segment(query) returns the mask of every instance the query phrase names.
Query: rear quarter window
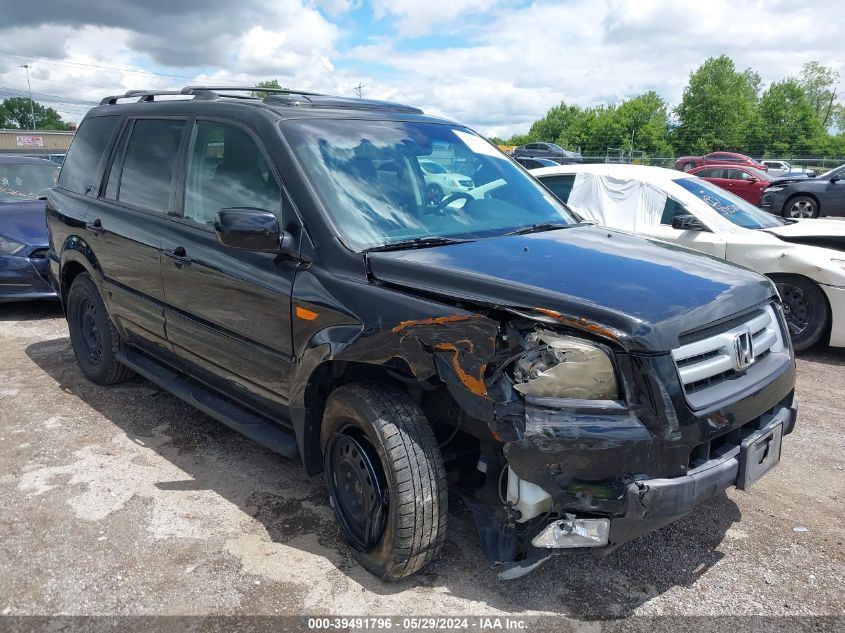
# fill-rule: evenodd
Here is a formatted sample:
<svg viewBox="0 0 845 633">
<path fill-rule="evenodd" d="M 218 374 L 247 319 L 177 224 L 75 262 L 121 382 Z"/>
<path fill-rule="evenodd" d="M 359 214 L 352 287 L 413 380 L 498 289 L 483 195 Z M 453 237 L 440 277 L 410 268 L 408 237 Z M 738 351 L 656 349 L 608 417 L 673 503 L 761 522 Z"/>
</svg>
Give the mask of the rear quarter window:
<svg viewBox="0 0 845 633">
<path fill-rule="evenodd" d="M 566 204 L 574 185 L 575 175 L 571 175 L 561 175 L 542 178 L 541 182 L 554 194 L 557 199 Z"/>
<path fill-rule="evenodd" d="M 90 192 L 101 160 L 119 120 L 120 116 L 104 116 L 85 119 L 75 135 L 63 164 L 58 181 L 58 187 L 84 195 Z"/>
</svg>

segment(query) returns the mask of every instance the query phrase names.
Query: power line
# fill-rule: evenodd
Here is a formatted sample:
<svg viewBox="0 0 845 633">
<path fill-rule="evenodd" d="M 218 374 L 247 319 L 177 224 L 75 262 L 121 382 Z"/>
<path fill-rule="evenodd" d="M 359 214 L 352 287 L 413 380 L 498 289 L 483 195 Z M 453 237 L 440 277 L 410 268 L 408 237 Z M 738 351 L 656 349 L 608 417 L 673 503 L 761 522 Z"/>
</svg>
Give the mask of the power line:
<svg viewBox="0 0 845 633">
<path fill-rule="evenodd" d="M 195 76 L 161 73 L 135 69 L 107 66 L 96 64 L 77 62 L 73 62 L 50 57 L 23 55 L 6 51 L 0 51 L 0 56 L 24 59 L 29 60 L 38 60 L 45 63 L 76 67 L 93 68 L 117 72 L 133 73 L 165 78 L 171 78 L 193 80 Z"/>
</svg>

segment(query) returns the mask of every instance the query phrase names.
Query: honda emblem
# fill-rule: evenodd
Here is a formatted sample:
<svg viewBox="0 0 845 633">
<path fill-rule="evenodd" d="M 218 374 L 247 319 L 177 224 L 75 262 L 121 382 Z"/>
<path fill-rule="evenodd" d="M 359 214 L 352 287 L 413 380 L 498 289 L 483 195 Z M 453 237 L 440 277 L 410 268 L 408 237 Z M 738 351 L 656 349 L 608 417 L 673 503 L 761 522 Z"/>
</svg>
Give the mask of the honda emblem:
<svg viewBox="0 0 845 633">
<path fill-rule="evenodd" d="M 753 340 L 750 331 L 742 331 L 734 337 L 734 358 L 735 366 L 738 371 L 744 370 L 754 362 Z"/>
</svg>

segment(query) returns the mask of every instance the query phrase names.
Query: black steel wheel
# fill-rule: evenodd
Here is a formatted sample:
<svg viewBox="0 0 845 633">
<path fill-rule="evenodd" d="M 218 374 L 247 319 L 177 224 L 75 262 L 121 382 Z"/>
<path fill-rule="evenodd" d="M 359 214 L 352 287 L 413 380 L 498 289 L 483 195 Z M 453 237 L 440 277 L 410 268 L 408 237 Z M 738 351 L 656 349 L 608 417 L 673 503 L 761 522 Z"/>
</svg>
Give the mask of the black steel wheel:
<svg viewBox="0 0 845 633">
<path fill-rule="evenodd" d="M 134 376 L 132 371 L 118 361 L 117 357 L 124 344 L 111 321 L 95 283 L 87 273 L 81 273 L 75 277 L 68 293 L 67 304 L 67 315 L 71 344 L 80 367 L 87 378 L 93 382 L 104 385 L 122 382 Z"/>
<path fill-rule="evenodd" d="M 812 280 L 796 275 L 772 275 L 782 300 L 782 305 L 793 347 L 797 351 L 803 351 L 817 343 L 827 329 L 830 317 L 830 312 L 824 293 Z"/>
<path fill-rule="evenodd" d="M 435 435 L 419 405 L 404 391 L 392 385 L 355 383 L 336 387 L 327 400 L 321 430 L 321 442 L 327 485 L 332 506 L 345 539 L 351 545 L 353 554 L 362 566 L 383 580 L 396 580 L 414 573 L 437 556 L 445 539 L 448 501 L 445 471 Z"/>
<path fill-rule="evenodd" d="M 352 428 L 333 434 L 327 442 L 325 456 L 325 466 L 330 499 L 342 530 L 348 542 L 359 552 L 367 552 L 377 545 L 384 531 L 389 505 L 389 497 L 384 472 L 377 452 L 364 435 Z"/>
</svg>

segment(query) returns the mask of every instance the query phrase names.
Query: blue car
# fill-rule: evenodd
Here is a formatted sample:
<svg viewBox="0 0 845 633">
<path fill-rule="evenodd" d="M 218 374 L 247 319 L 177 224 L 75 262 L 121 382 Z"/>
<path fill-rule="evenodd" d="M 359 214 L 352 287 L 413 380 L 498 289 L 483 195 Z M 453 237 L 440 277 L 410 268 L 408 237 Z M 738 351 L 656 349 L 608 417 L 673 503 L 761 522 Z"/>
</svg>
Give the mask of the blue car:
<svg viewBox="0 0 845 633">
<path fill-rule="evenodd" d="M 55 184 L 59 168 L 57 164 L 49 160 L 11 155 L 0 155 L 0 303 L 44 299 L 57 299 L 56 294 L 49 279 L 48 252 L 48 238 L 44 201 L 39 199 Z"/>
</svg>

